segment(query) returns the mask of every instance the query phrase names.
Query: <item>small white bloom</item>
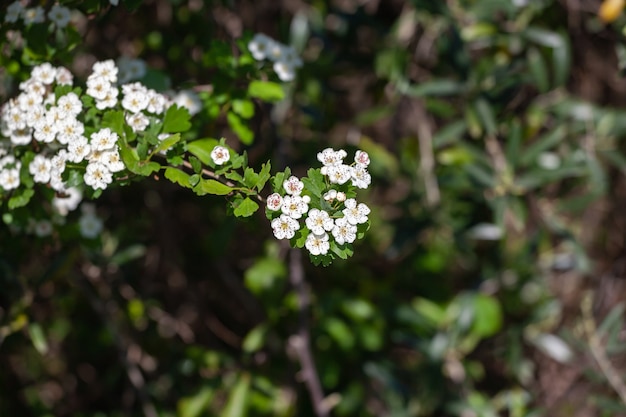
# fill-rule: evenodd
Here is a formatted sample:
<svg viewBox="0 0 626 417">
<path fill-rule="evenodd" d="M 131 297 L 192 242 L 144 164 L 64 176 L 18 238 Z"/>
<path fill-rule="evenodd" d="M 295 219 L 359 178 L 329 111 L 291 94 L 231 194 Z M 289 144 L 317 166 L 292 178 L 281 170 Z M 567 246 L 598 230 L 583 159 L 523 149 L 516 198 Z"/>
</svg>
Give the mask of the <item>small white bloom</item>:
<svg viewBox="0 0 626 417">
<path fill-rule="evenodd" d="M 330 247 L 328 234 L 324 233 L 320 235 L 317 235 L 311 232 L 307 237 L 305 244 L 305 246 L 313 256 L 319 255 L 323 255 L 327 254 Z"/>
<path fill-rule="evenodd" d="M 539 166 L 547 170 L 553 170 L 559 168 L 561 164 L 561 159 L 557 153 L 551 152 L 542 152 L 538 157 L 537 162 Z"/>
<path fill-rule="evenodd" d="M 38 6 L 33 8 L 25 9 L 22 14 L 25 24 L 40 23 L 44 22 L 45 19 L 44 10 L 41 6 Z"/>
<path fill-rule="evenodd" d="M 121 159 L 121 158 L 118 150 L 116 146 L 114 149 L 102 152 L 100 159 L 104 165 L 106 165 L 109 170 L 113 173 L 121 171 L 125 169 L 125 166 Z"/>
<path fill-rule="evenodd" d="M 15 168 L 11 168 L 9 169 L 3 169 L 0 173 L 0 187 L 7 191 L 9 190 L 16 189 L 21 183 L 19 173 L 19 169 Z"/>
<path fill-rule="evenodd" d="M 368 166 L 370 163 L 370 159 L 368 153 L 360 150 L 357 150 L 355 154 L 355 158 L 354 159 L 355 163 L 360 164 L 358 165 Z"/>
<path fill-rule="evenodd" d="M 55 140 L 55 138 L 58 132 L 58 127 L 55 121 L 49 120 L 46 118 L 35 123 L 34 129 L 34 133 L 33 135 L 36 140 L 45 143 L 50 143 Z"/>
<path fill-rule="evenodd" d="M 68 146 L 68 150 L 67 159 L 74 163 L 78 163 L 84 160 L 91 152 L 91 147 L 88 142 L 87 138 L 83 136 L 79 136 L 70 141 Z"/>
<path fill-rule="evenodd" d="M 164 112 L 168 102 L 167 98 L 163 95 L 153 90 L 148 90 L 148 104 L 146 108 L 147 111 L 154 114 L 161 114 Z"/>
<path fill-rule="evenodd" d="M 49 63 L 45 62 L 33 68 L 31 72 L 31 78 L 45 85 L 49 85 L 53 83 L 55 79 L 56 75 L 56 69 Z M 38 7 L 42 12 L 43 15 L 43 9 L 40 7 Z"/>
<path fill-rule="evenodd" d="M 42 219 L 34 222 L 33 229 L 34 234 L 38 237 L 45 237 L 51 235 L 53 230 L 52 224 L 49 220 Z"/>
<path fill-rule="evenodd" d="M 357 204 L 356 200 L 352 198 L 346 200 L 344 204 L 346 208 L 342 211 L 345 217 L 349 223 L 355 225 L 364 223 L 368 221 L 368 215 L 370 211 L 369 207 L 363 203 Z"/>
<path fill-rule="evenodd" d="M 324 167 L 325 169 L 325 174 L 328 178 L 331 183 L 336 184 L 343 184 L 349 180 L 352 175 L 352 171 L 350 166 L 345 165 L 341 164 L 341 165 L 328 166 L 322 167 L 321 171 L 324 175 Z"/>
<path fill-rule="evenodd" d="M 100 77 L 111 83 L 117 82 L 118 68 L 113 60 L 109 59 L 110 60 L 101 61 L 94 63 L 92 67 L 92 73 L 89 77 Z"/>
<path fill-rule="evenodd" d="M 331 148 L 327 148 L 317 154 L 317 159 L 325 166 L 331 166 L 340 165 L 343 163 L 343 159 L 346 155 L 346 152 L 343 150 L 336 151 Z"/>
<path fill-rule="evenodd" d="M 301 196 L 294 196 L 288 195 L 283 198 L 283 203 L 281 207 L 282 212 L 287 215 L 295 219 L 301 218 L 308 210 L 308 205 Z"/>
<path fill-rule="evenodd" d="M 335 189 L 331 189 L 323 195 L 324 200 L 330 202 L 331 202 L 336 198 L 337 198 L 338 193 L 337 192 Z"/>
<path fill-rule="evenodd" d="M 92 133 L 90 137 L 90 144 L 93 150 L 99 151 L 103 151 L 112 148 L 117 143 L 118 135 L 114 132 L 113 132 L 108 128 L 104 128 L 96 132 Z"/>
<path fill-rule="evenodd" d="M 276 42 L 271 38 L 261 33 L 257 33 L 253 38 L 248 44 L 248 48 L 252 55 L 256 60 L 264 60 L 267 56 L 270 49 Z"/>
<path fill-rule="evenodd" d="M 68 152 L 64 149 L 60 149 L 51 159 L 51 169 L 59 173 L 63 173 L 65 169 L 66 165 L 66 161 L 68 160 Z"/>
<path fill-rule="evenodd" d="M 66 27 L 70 20 L 70 10 L 67 8 L 56 4 L 52 6 L 52 7 L 48 13 L 48 17 L 52 22 L 55 25 L 59 28 L 63 28 Z"/>
<path fill-rule="evenodd" d="M 73 75 L 67 68 L 63 67 L 57 67 L 56 77 L 55 78 L 58 85 L 72 85 L 73 83 Z"/>
<path fill-rule="evenodd" d="M 144 131 L 148 125 L 149 125 L 150 121 L 146 115 L 142 113 L 137 113 L 133 114 L 126 114 L 126 121 L 133 131 L 136 132 Z"/>
<path fill-rule="evenodd" d="M 346 199 L 346 194 L 343 192 L 337 192 L 337 193 L 336 197 L 339 202 L 344 202 Z"/>
<path fill-rule="evenodd" d="M 334 227 L 332 230 L 332 234 L 339 245 L 346 243 L 352 243 L 356 239 L 357 225 L 351 224 L 345 217 L 343 218 L 336 219 Z"/>
<path fill-rule="evenodd" d="M 202 108 L 202 102 L 197 94 L 190 90 L 183 90 L 178 93 L 173 99 L 173 103 L 181 107 L 185 107 L 189 111 L 190 115 L 194 115 L 200 112 Z"/>
<path fill-rule="evenodd" d="M 108 185 L 112 182 L 112 175 L 108 168 L 103 164 L 99 162 L 90 162 L 87 166 L 86 171 L 83 177 L 86 184 L 90 186 L 94 189 L 106 189 Z"/>
<path fill-rule="evenodd" d="M 20 17 L 24 9 L 24 8 L 20 1 L 18 0 L 10 4 L 7 9 L 5 17 L 5 22 L 11 23 L 15 23 Z"/>
<path fill-rule="evenodd" d="M 56 138 L 59 143 L 66 145 L 70 143 L 74 140 L 82 136 L 84 132 L 84 127 L 83 123 L 72 117 L 60 121 L 57 125 L 58 132 Z"/>
<path fill-rule="evenodd" d="M 104 98 L 96 100 L 96 109 L 103 110 L 108 108 L 112 108 L 116 106 L 118 101 L 117 98 L 119 91 L 117 87 L 111 87 L 107 92 Z"/>
<path fill-rule="evenodd" d="M 356 166 L 351 167 L 351 172 L 352 184 L 357 187 L 362 189 L 366 189 L 371 183 L 371 176 L 368 172 L 365 166 L 357 164 Z"/>
<path fill-rule="evenodd" d="M 300 195 L 304 187 L 304 185 L 302 181 L 300 181 L 297 177 L 293 176 L 291 176 L 291 177 L 284 181 L 283 183 L 283 187 L 288 194 L 296 196 Z"/>
<path fill-rule="evenodd" d="M 282 61 L 277 61 L 273 63 L 273 68 L 276 73 L 281 81 L 289 82 L 295 80 L 295 67 L 287 62 L 280 60 Z"/>
<path fill-rule="evenodd" d="M 65 189 L 62 194 L 60 193 L 55 196 L 52 201 L 52 204 L 56 211 L 63 216 L 65 216 L 71 211 L 75 210 L 78 206 L 82 200 L 82 194 L 81 190 L 75 187 L 70 187 Z"/>
<path fill-rule="evenodd" d="M 58 99 L 57 106 L 60 110 L 66 113 L 75 117 L 82 111 L 83 105 L 79 97 L 73 91 L 63 96 Z"/>
<path fill-rule="evenodd" d="M 145 92 L 141 91 L 133 91 L 125 93 L 121 103 L 123 108 L 133 113 L 137 113 L 147 108 L 149 102 L 149 98 Z"/>
<path fill-rule="evenodd" d="M 83 237 L 92 239 L 97 237 L 101 232 L 103 228 L 103 221 L 94 214 L 83 214 L 79 220 L 79 224 L 80 232 Z"/>
<path fill-rule="evenodd" d="M 290 239 L 294 237 L 296 231 L 300 228 L 300 224 L 292 218 L 284 214 L 275 219 L 271 221 L 271 225 L 273 230 L 274 236 L 278 239 Z"/>
<path fill-rule="evenodd" d="M 123 57 L 118 58 L 117 62 L 118 70 L 118 81 L 120 84 L 124 84 L 130 81 L 135 80 L 141 79 L 146 73 L 146 64 L 142 59 Z"/>
<path fill-rule="evenodd" d="M 32 129 L 28 128 L 20 129 L 12 131 L 10 137 L 11 143 L 15 145 L 27 145 L 32 141 L 33 135 Z"/>
<path fill-rule="evenodd" d="M 213 161 L 216 165 L 222 165 L 227 162 L 230 158 L 230 154 L 227 148 L 218 145 L 214 147 L 210 154 L 211 157 Z"/>
<path fill-rule="evenodd" d="M 268 209 L 274 211 L 281 209 L 282 203 L 282 197 L 281 195 L 277 193 L 273 193 L 272 195 L 268 196 L 266 201 Z"/>
<path fill-rule="evenodd" d="M 87 87 L 86 94 L 98 100 L 105 100 L 110 93 L 110 89 L 113 88 L 112 84 L 105 78 L 101 76 L 95 75 L 88 78 L 86 83 Z"/>
<path fill-rule="evenodd" d="M 325 232 L 333 230 L 334 224 L 333 220 L 326 211 L 315 209 L 311 209 L 308 213 L 307 217 L 305 221 L 307 228 L 314 234 L 320 235 L 325 233 Z"/>
<path fill-rule="evenodd" d="M 34 176 L 34 181 L 40 183 L 48 183 L 50 180 L 52 165 L 50 160 L 46 158 L 42 155 L 36 155 L 29 165 L 29 170 L 30 174 Z"/>
</svg>

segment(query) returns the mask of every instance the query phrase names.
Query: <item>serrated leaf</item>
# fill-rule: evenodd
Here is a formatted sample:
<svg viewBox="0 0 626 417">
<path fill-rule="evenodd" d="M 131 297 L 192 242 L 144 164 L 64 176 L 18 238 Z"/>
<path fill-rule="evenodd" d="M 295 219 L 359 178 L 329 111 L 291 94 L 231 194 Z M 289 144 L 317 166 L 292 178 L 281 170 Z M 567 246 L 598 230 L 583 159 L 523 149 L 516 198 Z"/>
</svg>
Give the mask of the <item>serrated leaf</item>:
<svg viewBox="0 0 626 417">
<path fill-rule="evenodd" d="M 255 173 L 253 169 L 249 167 L 247 167 L 244 172 L 243 182 L 245 186 L 250 187 L 248 188 L 253 188 L 257 185 L 259 178 L 259 174 Z"/>
<path fill-rule="evenodd" d="M 236 99 L 232 101 L 232 107 L 234 112 L 244 119 L 248 119 L 254 116 L 255 111 L 254 110 L 254 106 L 253 102 L 249 100 Z"/>
<path fill-rule="evenodd" d="M 163 120 L 163 124 L 162 133 L 170 133 L 183 132 L 187 131 L 191 127 L 189 111 L 184 107 L 180 107 L 177 105 L 171 105 L 167 110 Z"/>
<path fill-rule="evenodd" d="M 211 179 L 202 179 L 193 189 L 194 192 L 199 195 L 213 194 L 214 195 L 226 195 L 232 192 L 234 189 L 218 181 Z"/>
<path fill-rule="evenodd" d="M 262 164 L 262 168 L 258 175 L 258 178 L 256 187 L 258 191 L 261 191 L 270 177 L 271 165 L 272 164 L 268 161 L 267 163 Z"/>
<path fill-rule="evenodd" d="M 240 217 L 248 217 L 255 213 L 259 208 L 258 204 L 248 197 L 246 197 L 234 210 L 235 216 Z"/>
<path fill-rule="evenodd" d="M 104 113 L 102 117 L 101 127 L 105 128 L 107 127 L 117 134 L 121 137 L 124 136 L 124 124 L 125 124 L 123 112 L 121 111 L 115 111 L 111 110 Z"/>
<path fill-rule="evenodd" d="M 179 169 L 171 167 L 167 167 L 164 174 L 165 178 L 166 178 L 172 182 L 180 185 L 187 188 L 192 188 L 190 177 L 188 174 Z"/>
<path fill-rule="evenodd" d="M 314 168 L 310 168 L 307 172 L 307 177 L 302 178 L 302 181 L 306 190 L 310 192 L 313 196 L 320 197 L 322 194 L 326 186 L 324 177 L 321 173 L 319 169 Z"/>
<path fill-rule="evenodd" d="M 272 188 L 274 192 L 281 193 L 282 195 L 283 188 L 283 184 L 285 180 L 285 178 L 287 178 L 291 175 L 291 171 L 289 167 L 286 167 L 284 171 L 276 174 L 273 179 L 272 182 Z"/>
<path fill-rule="evenodd" d="M 161 165 L 159 163 L 152 161 L 147 162 L 143 161 L 141 161 L 136 165 L 134 173 L 144 176 L 148 176 L 157 171 L 161 169 Z"/>
<path fill-rule="evenodd" d="M 270 102 L 277 102 L 283 99 L 285 95 L 283 88 L 280 84 L 268 81 L 261 81 L 255 80 L 250 83 L 248 87 L 248 93 L 250 97 L 258 98 L 265 101 Z"/>
<path fill-rule="evenodd" d="M 191 165 L 193 170 L 196 174 L 200 174 L 202 171 L 202 164 L 200 160 L 196 157 L 194 156 L 190 156 L 189 158 L 189 162 Z"/>
<path fill-rule="evenodd" d="M 216 145 L 218 145 L 218 140 L 211 138 L 203 138 L 191 142 L 187 144 L 187 150 L 199 159 L 206 165 L 212 164 L 211 152 Z"/>
</svg>

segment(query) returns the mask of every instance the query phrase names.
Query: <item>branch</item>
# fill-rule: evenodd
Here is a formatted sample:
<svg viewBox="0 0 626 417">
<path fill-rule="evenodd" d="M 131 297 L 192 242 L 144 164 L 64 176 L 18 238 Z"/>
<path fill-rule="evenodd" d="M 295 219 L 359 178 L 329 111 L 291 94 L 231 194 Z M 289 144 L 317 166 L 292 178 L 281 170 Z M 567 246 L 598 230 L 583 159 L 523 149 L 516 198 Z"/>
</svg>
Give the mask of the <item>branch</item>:
<svg viewBox="0 0 626 417">
<path fill-rule="evenodd" d="M 309 392 L 315 413 L 317 417 L 329 417 L 329 412 L 330 404 L 325 400 L 319 377 L 310 348 L 310 333 L 309 310 L 311 302 L 310 299 L 310 290 L 306 284 L 302 264 L 302 257 L 300 249 L 291 249 L 290 253 L 289 276 L 290 282 L 296 293 L 299 306 L 299 322 L 297 334 L 292 335 L 289 339 L 289 344 L 295 352 L 302 369 L 301 373 L 305 384 Z"/>
</svg>

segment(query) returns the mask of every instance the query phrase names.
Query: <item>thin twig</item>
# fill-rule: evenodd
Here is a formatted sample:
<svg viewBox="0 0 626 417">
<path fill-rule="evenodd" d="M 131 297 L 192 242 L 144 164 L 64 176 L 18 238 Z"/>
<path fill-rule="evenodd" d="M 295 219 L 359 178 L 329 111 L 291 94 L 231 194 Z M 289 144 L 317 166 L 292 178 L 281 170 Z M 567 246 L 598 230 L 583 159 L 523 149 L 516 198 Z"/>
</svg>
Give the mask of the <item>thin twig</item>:
<svg viewBox="0 0 626 417">
<path fill-rule="evenodd" d="M 596 325 L 592 312 L 592 292 L 588 292 L 585 296 L 581 304 L 581 309 L 583 317 L 583 326 L 589 342 L 589 347 L 593 356 L 610 385 L 619 396 L 622 402 L 626 405 L 626 386 L 618 372 L 611 363 L 608 357 L 597 332 Z"/>
<path fill-rule="evenodd" d="M 299 308 L 299 320 L 298 331 L 290 337 L 289 342 L 290 346 L 294 349 L 302 369 L 302 376 L 312 401 L 315 413 L 317 417 L 325 417 L 329 416 L 329 404 L 326 403 L 319 377 L 310 348 L 310 333 L 309 310 L 311 302 L 310 299 L 310 290 L 306 284 L 304 274 L 301 251 L 293 248 L 290 252 L 289 276 L 290 282 L 295 291 L 298 300 Z"/>
<path fill-rule="evenodd" d="M 435 161 L 432 143 L 432 128 L 422 104 L 417 102 L 413 102 L 414 113 L 417 125 L 417 131 L 420 153 L 420 170 L 424 179 L 426 195 L 426 199 L 429 207 L 433 207 L 439 204 L 440 200 L 440 192 L 436 176 L 434 172 L 435 165 Z"/>
</svg>

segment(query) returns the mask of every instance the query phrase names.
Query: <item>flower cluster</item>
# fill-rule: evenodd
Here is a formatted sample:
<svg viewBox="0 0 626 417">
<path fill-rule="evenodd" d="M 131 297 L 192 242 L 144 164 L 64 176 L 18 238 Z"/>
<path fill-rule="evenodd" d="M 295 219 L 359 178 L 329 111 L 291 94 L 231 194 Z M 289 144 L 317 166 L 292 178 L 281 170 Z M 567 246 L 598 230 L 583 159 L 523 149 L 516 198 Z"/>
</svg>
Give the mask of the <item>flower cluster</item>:
<svg viewBox="0 0 626 417">
<path fill-rule="evenodd" d="M 25 8 L 19 0 L 9 4 L 4 20 L 8 23 L 17 23 L 21 18 L 25 25 L 45 22 L 46 14 L 44 9 L 42 6 L 38 6 L 30 8 Z M 55 4 L 50 9 L 47 14 L 47 16 L 53 26 L 59 28 L 63 28 L 67 26 L 71 17 L 71 10 L 61 5 Z"/>
<path fill-rule="evenodd" d="M 354 164 L 346 165 L 342 161 L 347 155 L 346 151 L 327 148 L 317 155 L 323 165 L 322 169 L 310 170 L 307 178 L 292 176 L 282 180 L 281 189 L 268 196 L 266 213 L 271 222 L 274 235 L 277 239 L 294 239 L 307 249 L 312 256 L 341 256 L 351 251 L 350 244 L 363 235 L 369 225 L 368 218 L 370 210 L 366 204 L 360 203 L 354 198 L 356 188 L 367 188 L 371 181 L 370 175 L 367 171 L 369 160 L 368 154 L 360 150 L 356 152 Z"/>
<path fill-rule="evenodd" d="M 268 60 L 273 63 L 273 69 L 281 81 L 292 81 L 295 77 L 295 73 L 296 69 L 302 66 L 302 61 L 293 47 L 287 46 L 263 34 L 257 33 L 248 44 L 248 48 L 255 59 L 259 61 Z"/>
</svg>

